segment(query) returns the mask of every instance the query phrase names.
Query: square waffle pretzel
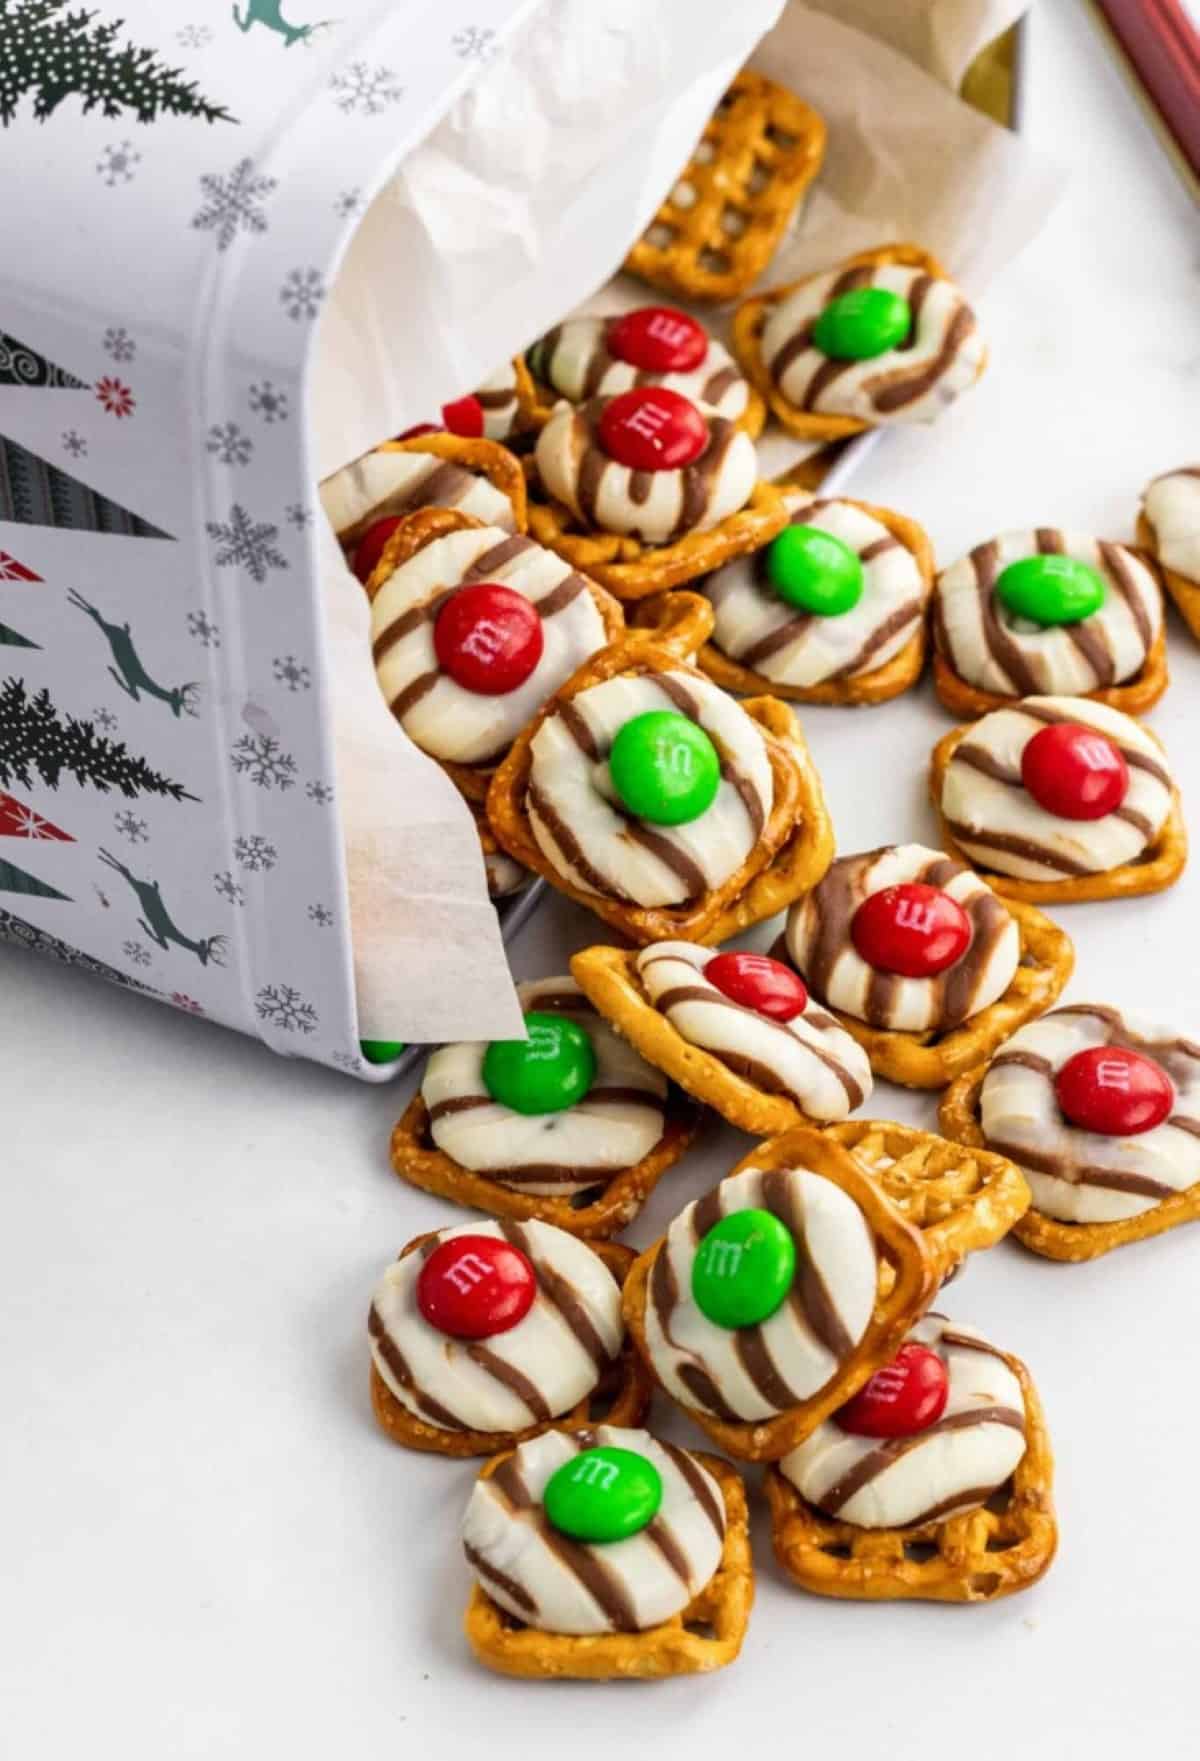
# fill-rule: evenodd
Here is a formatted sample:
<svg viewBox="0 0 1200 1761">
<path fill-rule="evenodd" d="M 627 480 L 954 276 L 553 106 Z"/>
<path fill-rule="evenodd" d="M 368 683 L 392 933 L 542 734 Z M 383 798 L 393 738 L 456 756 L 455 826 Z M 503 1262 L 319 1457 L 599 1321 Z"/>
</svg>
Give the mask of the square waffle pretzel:
<svg viewBox="0 0 1200 1761">
<path fill-rule="evenodd" d="M 838 706 L 870 706 L 890 700 L 917 683 L 923 669 L 926 652 L 926 626 L 923 618 L 916 632 L 898 653 L 881 666 L 851 677 L 834 677 L 811 686 L 796 686 L 773 680 L 723 653 L 711 639 L 702 647 L 696 662 L 709 678 L 726 690 L 739 695 L 770 694 L 787 701 Z M 880 522 L 916 560 L 927 597 L 933 586 L 934 553 L 922 526 L 891 510 L 845 497 L 838 498 Z M 664 596 L 655 596 L 637 605 L 630 619 L 637 627 L 651 627 L 662 613 Z"/>
<path fill-rule="evenodd" d="M 1200 1220 L 1200 1181 L 1134 1216 L 1115 1221 L 1072 1223 L 1053 1218 L 1031 1207 L 1013 1227 L 1013 1236 L 1025 1247 L 1040 1256 L 1067 1263 L 1082 1263 L 1100 1257 L 1116 1248 L 1157 1236 L 1181 1225 Z M 970 1147 L 986 1144 L 980 1118 L 980 1095 L 986 1066 L 964 1073 L 947 1088 L 939 1103 L 939 1126 L 945 1136 Z"/>
<path fill-rule="evenodd" d="M 605 532 L 582 525 L 573 513 L 545 493 L 534 462 L 529 460 L 528 503 L 529 531 L 535 539 L 576 568 L 602 583 L 621 601 L 635 600 L 695 580 L 774 537 L 786 522 L 786 511 L 780 490 L 764 479 L 757 482 L 747 503 L 706 531 L 693 531 L 666 545 L 649 545 L 631 536 Z"/>
<path fill-rule="evenodd" d="M 407 1448 L 459 1458 L 495 1455 L 507 1452 L 548 1430 L 598 1423 L 639 1427 L 650 1406 L 652 1383 L 627 1337 L 619 1354 L 594 1390 L 561 1417 L 529 1426 L 518 1433 L 444 1429 L 421 1420 L 397 1399 L 371 1360 L 370 1391 L 373 1413 L 384 1432 L 395 1442 Z M 619 1244 L 602 1242 L 591 1245 L 619 1285 L 623 1285 L 635 1257 L 633 1250 Z M 433 1238 L 432 1232 L 413 1238 L 397 1257 L 404 1259 Z"/>
<path fill-rule="evenodd" d="M 741 705 L 763 731 L 774 779 L 774 802 L 758 844 L 728 880 L 699 899 L 676 906 L 644 907 L 586 891 L 569 883 L 546 858 L 533 833 L 525 803 L 533 739 L 547 715 L 585 689 L 620 674 L 687 669 L 681 658 L 682 637 L 695 649 L 712 628 L 711 606 L 697 595 L 671 595 L 669 641 L 679 638 L 674 647 L 663 641 L 664 625 L 652 637 L 632 631 L 584 664 L 523 731 L 496 772 L 487 799 L 488 818 L 499 843 L 510 855 L 638 944 L 676 938 L 714 944 L 775 913 L 816 884 L 828 868 L 834 852 L 833 832 L 819 779 L 796 719 L 787 706 L 769 698 L 749 700 Z"/>
<path fill-rule="evenodd" d="M 649 1062 L 702 1104 L 712 1108 L 730 1123 L 754 1137 L 772 1136 L 799 1125 L 816 1123 L 785 1095 L 768 1093 L 735 1072 L 712 1053 L 684 1039 L 666 1016 L 652 1004 L 638 971 L 636 954 L 612 947 L 594 946 L 575 954 L 570 961 L 572 975 L 602 1016 Z"/>
<path fill-rule="evenodd" d="M 773 1548 L 783 1570 L 804 1589 L 819 1595 L 872 1601 L 914 1599 L 948 1602 L 988 1602 L 1033 1586 L 1049 1568 L 1057 1548 L 1057 1527 L 1052 1503 L 1053 1457 L 1042 1406 L 1029 1372 L 1019 1359 L 1003 1353 L 1006 1364 L 1020 1382 L 1026 1413 L 1026 1451 L 1009 1482 L 983 1506 L 943 1520 L 891 1529 L 869 1529 L 828 1517 L 805 1500 L 776 1466 L 769 1467 L 763 1483 L 771 1513 Z"/>
<path fill-rule="evenodd" d="M 464 1632 L 479 1662 L 500 1673 L 527 1679 L 652 1679 L 714 1671 L 736 1660 L 742 1646 L 755 1593 L 747 1502 L 742 1479 L 726 1461 L 699 1450 L 691 1453 L 719 1484 L 725 1506 L 726 1530 L 721 1559 L 713 1578 L 686 1608 L 666 1622 L 640 1632 L 587 1635 L 552 1634 L 525 1625 L 499 1606 L 476 1580 L 464 1616 Z M 507 1457 L 497 1457 L 483 1466 L 479 1477 L 490 1477 Z"/>
<path fill-rule="evenodd" d="M 951 730 L 939 739 L 932 752 L 930 768 L 930 794 L 940 822 L 942 846 L 948 854 L 980 872 L 996 894 L 1004 898 L 1038 904 L 1066 904 L 1159 893 L 1175 883 L 1187 862 L 1188 840 L 1177 787 L 1172 787 L 1172 804 L 1167 818 L 1156 837 L 1137 860 L 1091 875 L 1073 875 L 1054 880 L 1038 880 L 1005 875 L 983 867 L 960 847 L 950 832 L 940 806 L 946 773 L 958 743 L 972 731 L 970 724 Z"/>
<path fill-rule="evenodd" d="M 769 410 L 786 430 L 801 439 L 835 441 L 861 432 L 874 425 L 860 418 L 801 410 L 787 399 L 773 380 L 761 350 L 763 331 L 771 311 L 802 286 L 829 273 L 827 269 L 748 298 L 734 311 L 730 346 L 747 377 L 764 398 Z M 937 279 L 947 279 L 947 273 L 937 258 L 920 247 L 902 242 L 857 252 L 834 267 L 844 271 L 856 267 L 897 265 L 916 268 Z M 986 365 L 986 356 L 980 367 L 981 375 Z"/>
<path fill-rule="evenodd" d="M 817 175 L 824 156 L 826 131 L 822 118 L 787 88 L 744 70 L 737 75 L 705 127 L 701 139 L 646 232 L 632 248 L 623 267 L 652 286 L 686 299 L 723 302 L 742 295 L 769 263 L 805 190 Z M 678 200 L 681 191 L 689 192 L 691 199 Z"/>
<path fill-rule="evenodd" d="M 1024 1023 L 1045 1012 L 1063 991 L 1074 969 L 1074 948 L 1067 933 L 1036 907 L 1008 897 L 1004 905 L 1017 924 L 1021 945 L 1020 963 L 1006 991 L 997 1000 L 952 1029 L 917 1032 L 874 1027 L 827 1005 L 823 1005 L 866 1051 L 874 1073 L 909 1089 L 943 1089 L 953 1078 L 987 1058 Z M 773 950 L 776 957 L 791 962 L 782 940 Z"/>
<path fill-rule="evenodd" d="M 950 1140 L 903 1124 L 850 1119 L 826 1128 L 828 1135 L 849 1150 L 902 1214 L 923 1232 L 938 1261 L 943 1283 L 949 1279 L 969 1253 L 989 1248 L 1015 1227 L 1031 1205 L 1031 1193 L 1022 1172 L 1012 1161 L 979 1146 L 968 1152 L 959 1140 Z"/>
<path fill-rule="evenodd" d="M 1079 695 L 1136 717 L 1145 713 L 1163 696 L 1169 682 L 1165 626 L 1153 640 L 1140 670 L 1127 682 Z M 956 716 L 968 720 L 977 719 L 996 709 L 1015 706 L 1020 700 L 1018 695 L 1003 695 L 984 690 L 969 684 L 956 673 L 939 648 L 935 597 L 935 613 L 933 619 L 934 646 L 932 672 L 935 690 L 943 706 Z"/>
<path fill-rule="evenodd" d="M 1137 525 L 1137 545 L 1155 560 L 1168 593 L 1192 635 L 1200 642 L 1200 582 L 1194 581 L 1165 565 L 1158 556 L 1156 537 L 1151 523 L 1144 512 L 1139 513 Z"/>
<path fill-rule="evenodd" d="M 419 1090 L 408 1104 L 390 1136 L 390 1157 L 394 1172 L 414 1186 L 496 1217 L 545 1222 L 590 1242 L 614 1235 L 635 1218 L 663 1175 L 683 1156 L 699 1129 L 700 1112 L 682 1096 L 669 1090 L 664 1116 L 664 1133 L 641 1161 L 614 1173 L 610 1179 L 572 1195 L 531 1194 L 482 1172 L 468 1170 L 435 1146 L 430 1135 L 428 1111 Z"/>
<path fill-rule="evenodd" d="M 767 1420 L 730 1422 L 688 1405 L 681 1409 L 720 1446 L 740 1460 L 775 1461 L 802 1442 L 822 1420 L 843 1405 L 877 1370 L 892 1360 L 911 1327 L 928 1308 L 950 1267 L 944 1257 L 945 1237 L 933 1235 L 908 1219 L 856 1157 L 830 1133 L 802 1125 L 757 1146 L 730 1171 L 731 1177 L 751 1169 L 803 1168 L 831 1180 L 857 1204 L 876 1240 L 879 1259 L 879 1285 L 873 1316 L 860 1343 L 834 1376 L 809 1398 Z M 653 1376 L 645 1324 L 651 1274 L 665 1237 L 640 1255 L 627 1277 L 622 1294 L 626 1324 Z"/>
<path fill-rule="evenodd" d="M 483 527 L 484 522 L 457 509 L 427 506 L 405 517 L 389 538 L 377 564 L 366 584 L 367 597 L 373 602 L 390 577 L 430 543 L 457 531 Z M 471 765 L 451 760 L 435 760 L 470 804 L 484 802 L 496 764 Z M 624 630 L 624 614 L 618 602 L 600 586 L 585 576 L 585 584 L 601 616 L 608 642 L 617 639 Z M 455 436 L 432 435 L 402 446 L 417 448 L 427 441 L 449 441 L 458 446 L 489 447 L 502 454 L 505 450 L 487 441 L 458 440 Z M 439 585 L 429 597 L 434 600 L 446 590 Z"/>
</svg>

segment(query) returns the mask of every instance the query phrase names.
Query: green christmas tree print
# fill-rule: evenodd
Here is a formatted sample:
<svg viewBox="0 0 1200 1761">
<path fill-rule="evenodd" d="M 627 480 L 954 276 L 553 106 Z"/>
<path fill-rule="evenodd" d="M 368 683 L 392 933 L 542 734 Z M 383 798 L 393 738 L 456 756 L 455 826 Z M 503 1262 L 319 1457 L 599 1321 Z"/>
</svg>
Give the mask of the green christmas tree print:
<svg viewBox="0 0 1200 1761">
<path fill-rule="evenodd" d="M 0 622 L 0 646 L 10 646 L 29 649 L 37 649 L 40 645 L 25 637 L 8 625 Z"/>
<path fill-rule="evenodd" d="M 29 896 L 71 902 L 69 897 L 6 860 L 0 859 L 0 892 L 22 894 Z"/>
<path fill-rule="evenodd" d="M 96 10 L 68 10 L 69 0 L 0 0 L 0 122 L 7 126 L 15 119 L 22 98 L 32 95 L 34 120 L 46 121 L 67 97 L 79 97 L 85 114 L 99 107 L 105 117 L 116 118 L 132 111 L 137 121 L 148 124 L 161 114 L 191 116 L 211 122 L 235 120 L 224 107 L 209 103 L 182 69 L 163 66 L 154 50 L 117 41 L 125 20 L 102 20 Z"/>
<path fill-rule="evenodd" d="M 50 789 L 56 789 L 65 770 L 79 783 L 106 793 L 115 788 L 131 800 L 143 793 L 167 796 L 176 801 L 198 799 L 177 783 L 150 768 L 144 759 L 128 751 L 126 744 L 96 735 L 93 722 L 58 713 L 46 688 L 30 698 L 23 679 L 9 678 L 0 688 L 0 783 L 32 788 L 34 773 Z"/>
</svg>

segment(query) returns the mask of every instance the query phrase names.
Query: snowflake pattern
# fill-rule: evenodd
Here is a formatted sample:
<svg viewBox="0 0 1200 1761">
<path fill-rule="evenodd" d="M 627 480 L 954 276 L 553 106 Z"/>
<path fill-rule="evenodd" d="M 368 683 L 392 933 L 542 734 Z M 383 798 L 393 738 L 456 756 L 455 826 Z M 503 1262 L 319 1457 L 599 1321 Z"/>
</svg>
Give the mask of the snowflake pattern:
<svg viewBox="0 0 1200 1761">
<path fill-rule="evenodd" d="M 275 681 L 285 685 L 290 692 L 294 693 L 311 688 L 311 675 L 309 667 L 298 662 L 293 655 L 288 655 L 273 659 L 273 666 Z"/>
<path fill-rule="evenodd" d="M 342 218 L 349 218 L 358 214 L 362 207 L 363 200 L 361 191 L 356 188 L 341 192 L 336 199 L 334 205 L 335 212 Z"/>
<path fill-rule="evenodd" d="M 334 914 L 328 907 L 322 904 L 316 903 L 308 905 L 307 912 L 308 917 L 317 927 L 330 927 L 334 921 Z"/>
<path fill-rule="evenodd" d="M 132 182 L 136 174 L 136 169 L 142 159 L 142 154 L 134 149 L 131 142 L 126 140 L 116 144 L 111 144 L 103 149 L 100 159 L 96 165 L 96 171 L 108 187 L 115 187 L 119 184 Z"/>
<path fill-rule="evenodd" d="M 61 438 L 63 447 L 70 457 L 77 459 L 86 456 L 88 449 L 88 441 L 74 429 L 64 431 Z"/>
<path fill-rule="evenodd" d="M 254 522 L 245 508 L 239 503 L 233 503 L 227 522 L 206 522 L 206 529 L 215 546 L 215 561 L 219 567 L 233 566 L 243 569 L 259 585 L 266 581 L 271 570 L 288 570 L 288 561 L 275 545 L 280 528 L 268 522 Z"/>
<path fill-rule="evenodd" d="M 451 48 L 460 59 L 484 62 L 490 61 L 497 52 L 496 34 L 493 29 L 474 26 L 464 26 L 451 37 Z"/>
<path fill-rule="evenodd" d="M 105 706 L 99 706 L 93 709 L 91 718 L 95 727 L 106 734 L 114 732 L 118 726 L 118 718 L 112 711 Z"/>
<path fill-rule="evenodd" d="M 182 992 L 176 991 L 170 994 L 169 1000 L 172 1006 L 182 1011 L 196 1015 L 203 1015 L 205 1011 L 199 1002 Z"/>
<path fill-rule="evenodd" d="M 125 363 L 134 359 L 136 354 L 136 344 L 124 327 L 114 326 L 105 330 L 102 341 L 103 350 L 115 361 Z"/>
<path fill-rule="evenodd" d="M 354 1053 L 342 1051 L 337 1051 L 332 1054 L 331 1062 L 339 1068 L 349 1072 L 356 1073 L 363 1069 L 363 1061 L 360 1055 Z"/>
<path fill-rule="evenodd" d="M 369 116 L 376 115 L 400 101 L 404 94 L 404 87 L 398 84 L 394 70 L 386 66 L 371 67 L 362 60 L 351 63 L 332 77 L 330 84 L 337 106 L 343 113 Z"/>
<path fill-rule="evenodd" d="M 248 776 L 251 782 L 267 791 L 277 788 L 282 792 L 293 787 L 296 779 L 297 765 L 293 755 L 282 750 L 279 740 L 273 736 L 264 734 L 245 734 L 238 738 L 231 751 L 231 762 L 236 773 Z"/>
<path fill-rule="evenodd" d="M 307 505 L 300 503 L 288 504 L 285 510 L 285 517 L 290 524 L 299 530 L 305 530 L 313 521 L 313 512 Z"/>
<path fill-rule="evenodd" d="M 191 220 L 192 229 L 213 232 L 218 251 L 223 252 L 228 249 L 240 232 L 261 234 L 267 231 L 268 224 L 262 204 L 278 185 L 276 179 L 257 173 L 252 158 L 244 157 L 227 175 L 207 174 L 199 178 L 205 201 Z"/>
<path fill-rule="evenodd" d="M 119 835 L 132 844 L 149 842 L 149 831 L 148 822 L 127 810 L 114 813 L 114 826 Z"/>
<path fill-rule="evenodd" d="M 205 47 L 212 42 L 214 34 L 212 29 L 206 24 L 190 24 L 180 29 L 176 34 L 176 40 L 182 47 L 199 49 Z"/>
<path fill-rule="evenodd" d="M 205 648 L 220 648 L 221 640 L 219 627 L 212 623 L 204 611 L 194 611 L 187 614 L 187 626 L 190 635 L 201 642 Z"/>
<path fill-rule="evenodd" d="M 314 780 L 306 784 L 305 792 L 308 799 L 319 805 L 325 805 L 333 799 L 334 791 L 332 787 L 322 781 Z"/>
<path fill-rule="evenodd" d="M 268 424 L 289 419 L 287 392 L 278 389 L 269 379 L 259 384 L 254 384 L 249 388 L 248 399 L 252 411 L 260 416 Z"/>
<path fill-rule="evenodd" d="M 231 421 L 210 426 L 206 442 L 206 450 L 221 464 L 229 466 L 241 466 L 248 463 L 254 451 L 254 443 L 251 437 L 245 433 L 237 423 Z"/>
<path fill-rule="evenodd" d="M 214 891 L 232 905 L 243 906 L 245 901 L 244 889 L 229 870 L 213 873 Z"/>
<path fill-rule="evenodd" d="M 304 1000 L 298 990 L 288 984 L 269 984 L 258 990 L 255 1006 L 260 1019 L 285 1032 L 298 1031 L 305 1034 L 315 1032 L 319 1017 L 312 1004 Z"/>
<path fill-rule="evenodd" d="M 105 375 L 96 381 L 94 388 L 96 397 L 106 411 L 119 419 L 131 416 L 136 406 L 136 400 L 130 388 L 119 379 L 113 376 Z"/>
<path fill-rule="evenodd" d="M 294 268 L 287 275 L 280 289 L 279 299 L 289 318 L 295 321 L 316 318 L 326 293 L 323 277 L 317 268 Z"/>
<path fill-rule="evenodd" d="M 234 858 L 243 869 L 250 872 L 264 872 L 275 868 L 278 858 L 277 848 L 259 833 L 236 837 L 233 847 Z"/>
<path fill-rule="evenodd" d="M 127 940 L 122 945 L 122 951 L 125 956 L 134 966 L 144 968 L 151 964 L 152 956 L 143 943 L 137 940 Z"/>
</svg>

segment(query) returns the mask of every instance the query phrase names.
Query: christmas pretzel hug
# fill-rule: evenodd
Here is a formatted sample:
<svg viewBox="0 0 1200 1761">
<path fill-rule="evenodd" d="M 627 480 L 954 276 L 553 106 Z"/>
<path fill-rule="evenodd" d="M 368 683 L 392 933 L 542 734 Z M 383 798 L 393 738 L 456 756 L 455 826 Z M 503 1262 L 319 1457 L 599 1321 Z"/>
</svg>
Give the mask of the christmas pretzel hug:
<svg viewBox="0 0 1200 1761">
<path fill-rule="evenodd" d="M 985 535 L 941 565 L 917 520 L 822 482 L 848 436 L 946 417 L 988 366 L 981 318 L 950 270 L 918 244 L 884 243 L 794 281 L 770 280 L 769 259 L 824 151 L 821 119 L 777 84 L 741 73 L 625 267 L 656 290 L 653 304 L 621 287 L 557 323 L 428 424 L 345 468 L 322 487 L 326 513 L 368 597 L 377 682 L 398 724 L 471 802 L 493 898 L 542 880 L 584 912 L 567 969 L 520 983 L 523 1037 L 437 1047 L 391 1137 L 394 1172 L 457 1209 L 383 1269 L 368 1310 L 372 1410 L 391 1442 L 483 1466 L 462 1496 L 467 1642 L 485 1667 L 525 1679 L 628 1679 L 712 1671 L 737 1658 L 754 1595 L 749 1503 L 761 1494 L 781 1570 L 806 1595 L 973 1604 L 1031 1589 L 1055 1559 L 1054 1456 L 1035 1378 L 1005 1338 L 977 1327 L 949 1284 L 970 1258 L 1005 1239 L 1061 1263 L 1093 1258 L 1200 1217 L 1200 1046 L 1181 1024 L 1149 1023 L 1112 1001 L 1064 1003 L 1075 947 L 1052 907 L 1158 892 L 1180 879 L 1188 847 L 1174 763 L 1142 716 L 1167 688 L 1163 587 L 1200 631 L 1200 468 L 1182 465 L 1150 479 L 1133 534 L 1111 538 L 1042 523 Z M 936 840 L 837 850 L 819 768 L 836 724 L 808 705 L 876 709 L 920 684 L 927 656 L 948 725 L 928 761 Z M 687 1185 L 681 1162 L 720 1121 L 749 1139 L 705 1191 Z M 887 1082 L 936 1095 L 937 1131 L 888 1121 Z M 864 749 L 863 791 L 896 789 L 881 708 L 882 743 Z M 659 1235 L 618 1241 L 660 1186 Z M 781 476 L 763 472 L 761 445 L 802 442 Z M 698 308 L 738 300 L 728 324 Z"/>
</svg>

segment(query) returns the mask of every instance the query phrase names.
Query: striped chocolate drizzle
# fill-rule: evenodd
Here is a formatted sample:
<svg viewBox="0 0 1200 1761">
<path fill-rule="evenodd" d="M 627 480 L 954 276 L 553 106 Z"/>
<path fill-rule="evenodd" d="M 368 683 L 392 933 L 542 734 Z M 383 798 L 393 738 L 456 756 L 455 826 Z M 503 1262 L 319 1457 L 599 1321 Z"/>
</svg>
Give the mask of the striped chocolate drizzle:
<svg viewBox="0 0 1200 1761">
<path fill-rule="evenodd" d="M 977 1407 L 945 1416 L 923 1430 L 912 1435 L 885 1439 L 855 1462 L 820 1498 L 820 1507 L 835 1516 L 863 1489 L 905 1455 L 933 1436 L 966 1429 L 983 1424 L 1001 1424 L 1025 1433 L 1025 1416 L 1014 1408 L 994 1405 Z M 965 1491 L 955 1496 L 954 1508 L 971 1497 Z"/>
<path fill-rule="evenodd" d="M 884 383 L 871 393 L 874 406 L 881 414 L 890 413 L 916 402 L 935 386 L 953 364 L 963 344 L 976 328 L 974 314 L 964 303 L 958 306 L 948 326 L 936 356 L 917 372 L 888 375 Z"/>
<path fill-rule="evenodd" d="M 861 900 L 859 881 L 888 850 L 886 846 L 871 852 L 835 861 L 808 898 L 813 921 L 804 968 L 810 990 L 827 1003 L 834 967 L 851 944 L 851 922 Z M 961 959 L 925 982 L 931 990 L 935 1029 L 956 1026 L 971 1014 L 981 978 L 1012 919 L 1004 906 L 990 890 L 983 886 L 960 903 L 970 921 L 973 937 Z M 870 1025 L 887 1028 L 902 978 L 892 973 L 872 968 L 861 1017 Z M 912 879 L 944 890 L 958 875 L 970 872 L 959 863 L 939 855 L 926 863 Z"/>
<path fill-rule="evenodd" d="M 606 530 L 599 514 L 599 502 L 605 481 L 611 471 L 625 469 L 605 451 L 599 440 L 599 420 L 608 398 L 598 397 L 576 407 L 571 416 L 568 437 L 569 472 L 573 480 L 577 512 L 589 527 Z M 695 528 L 708 512 L 715 484 L 730 447 L 740 434 L 736 424 L 720 416 L 706 415 L 708 439 L 704 450 L 694 461 L 667 474 L 680 481 L 680 507 L 674 526 L 662 542 L 671 543 Z M 648 499 L 653 482 L 641 479 L 636 492 L 631 479 L 629 490 L 631 500 L 638 504 Z M 628 535 L 642 539 L 642 534 L 632 526 Z"/>
<path fill-rule="evenodd" d="M 786 1024 L 774 1021 L 754 1009 L 726 997 L 710 983 L 675 986 L 658 997 L 652 1006 L 670 1018 L 673 1009 L 685 1003 L 703 1003 L 736 1015 L 748 1016 L 782 1042 L 809 1053 L 831 1072 L 843 1086 L 851 1110 L 861 1105 L 864 1097 L 861 1087 L 853 1075 L 832 1053 L 790 1031 Z M 778 1072 L 741 1053 L 705 1047 L 706 1051 L 734 1073 L 750 1081 L 765 1092 L 789 1094 L 803 1108 L 804 1097 L 796 1093 Z M 817 1017 L 807 1012 L 802 1018 L 820 1032 L 822 1021 L 829 1026 L 837 1026 L 830 1016 Z M 641 971 L 657 961 L 642 962 Z M 659 960 L 679 958 L 675 956 L 659 956 Z"/>
<path fill-rule="evenodd" d="M 598 1376 L 606 1370 L 612 1360 L 589 1314 L 585 1301 L 568 1278 L 537 1252 L 529 1232 L 519 1223 L 504 1221 L 498 1225 L 504 1238 L 526 1255 L 534 1269 L 537 1285 L 536 1302 L 552 1312 L 590 1359 Z M 407 1360 L 374 1303 L 369 1314 L 368 1330 L 376 1351 L 395 1383 L 406 1392 L 420 1414 L 441 1428 L 460 1431 L 469 1428 L 461 1418 L 417 1383 Z M 486 1342 L 460 1343 L 464 1354 L 480 1369 L 513 1394 L 526 1407 L 532 1424 L 548 1423 L 555 1415 L 535 1382 Z M 439 1245 L 440 1238 L 434 1237 L 424 1246 L 423 1259 Z"/>
<path fill-rule="evenodd" d="M 853 1352 L 854 1343 L 833 1297 L 807 1249 L 802 1200 L 792 1189 L 786 1170 L 765 1172 L 759 1176 L 760 1203 L 786 1226 L 797 1244 L 797 1269 L 787 1305 L 801 1331 L 808 1333 L 840 1364 Z M 764 1323 L 727 1330 L 738 1364 L 763 1400 L 777 1411 L 784 1411 L 802 1399 L 776 1362 L 768 1345 Z M 671 1321 L 681 1297 L 678 1282 L 672 1263 L 669 1236 L 656 1255 L 649 1283 L 649 1296 L 665 1341 L 680 1350 L 671 1333 Z M 728 1422 L 741 1422 L 722 1395 L 714 1368 L 695 1357 L 673 1365 L 674 1373 L 701 1407 Z M 719 1185 L 694 1204 L 688 1224 L 694 1248 L 698 1249 L 710 1229 L 725 1215 L 722 1189 Z"/>
<path fill-rule="evenodd" d="M 501 1462 L 485 1483 L 498 1494 L 510 1517 L 529 1524 L 540 1542 L 588 1593 L 614 1631 L 634 1633 L 640 1629 L 633 1592 L 618 1562 L 619 1556 L 602 1546 L 574 1540 L 552 1526 L 540 1501 L 532 1495 L 521 1471 L 519 1452 Z M 667 1441 L 659 1443 L 722 1543 L 725 1535 L 725 1512 L 718 1492 L 690 1453 Z M 662 1509 L 642 1534 L 682 1586 L 693 1594 L 701 1587 L 690 1553 Z M 534 1624 L 538 1606 L 526 1586 L 500 1570 L 467 1543 L 466 1557 L 483 1582 L 495 1586 Z M 576 1453 L 594 1446 L 602 1433 L 582 1430 L 561 1439 Z"/>
<path fill-rule="evenodd" d="M 1017 1145 L 989 1136 L 987 1146 L 1032 1170 L 1073 1185 L 1088 1186 L 1159 1200 L 1173 1196 L 1180 1189 L 1132 1171 L 1078 1162 L 1072 1154 Z M 1074 1004 L 1060 1006 L 1048 1019 L 1065 1015 L 1083 1017 L 1098 1022 L 1105 1033 L 1102 1043 L 1133 1051 L 1155 1060 L 1175 1083 L 1194 1081 L 1200 1061 L 1200 1047 L 1183 1038 L 1148 1039 L 1130 1030 L 1119 1011 L 1103 1005 Z M 1008 1067 L 1021 1067 L 1053 1086 L 1057 1072 L 1051 1060 L 1042 1055 L 1017 1048 L 1000 1051 L 990 1063 L 988 1073 Z M 1200 1119 L 1174 1112 L 1162 1123 L 1200 1139 Z"/>
</svg>

